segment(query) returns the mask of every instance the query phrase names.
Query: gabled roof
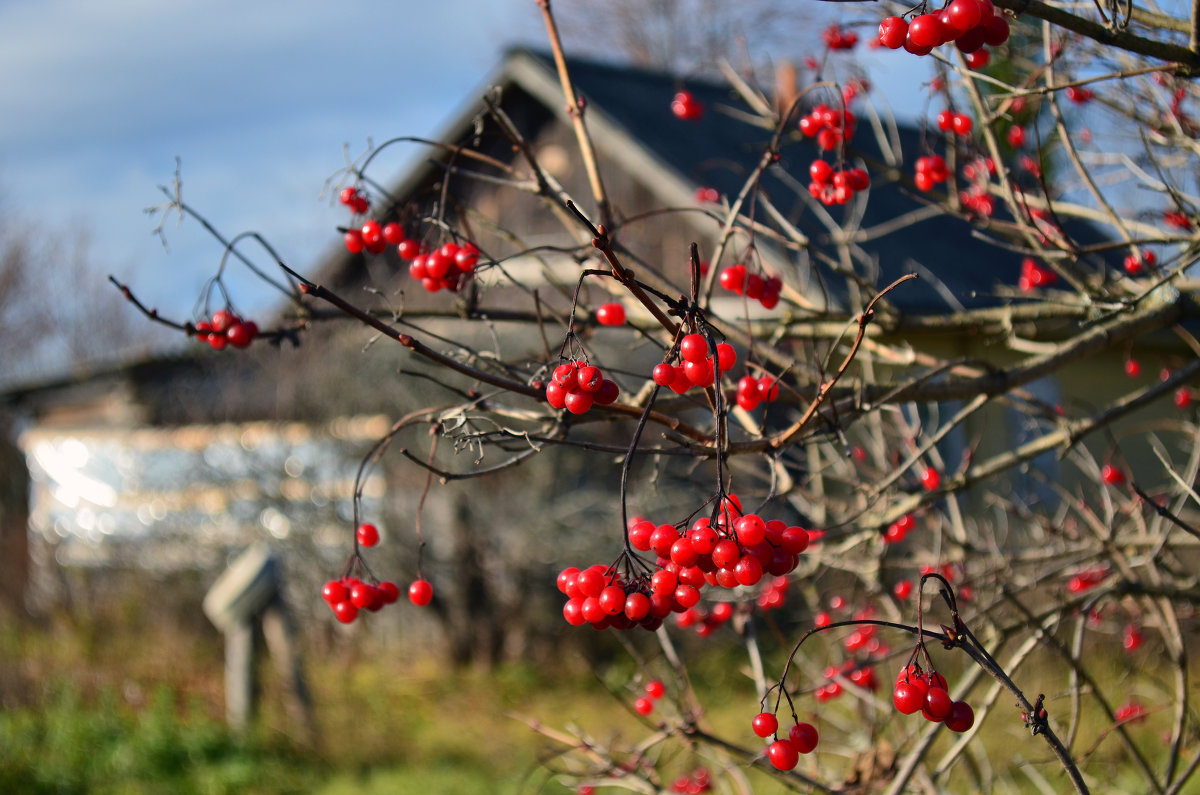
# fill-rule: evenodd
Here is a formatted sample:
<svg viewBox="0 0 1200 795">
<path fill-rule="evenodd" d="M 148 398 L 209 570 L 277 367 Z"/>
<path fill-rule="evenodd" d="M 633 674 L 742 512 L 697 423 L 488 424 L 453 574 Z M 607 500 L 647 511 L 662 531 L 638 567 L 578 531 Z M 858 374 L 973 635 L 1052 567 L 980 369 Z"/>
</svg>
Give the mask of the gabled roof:
<svg viewBox="0 0 1200 795">
<path fill-rule="evenodd" d="M 618 168 L 636 176 L 663 206 L 694 206 L 697 187 L 713 187 L 729 198 L 738 194 L 771 138 L 771 130 L 746 122 L 745 103 L 729 84 L 580 59 L 567 59 L 575 90 L 586 102 L 588 127 L 602 156 L 601 170 Z M 893 294 L 893 305 L 903 312 L 921 314 L 1007 303 L 1020 271 L 1021 257 L 979 240 L 978 229 L 960 219 L 945 214 L 891 176 L 887 178 L 871 167 L 873 184 L 866 203 L 819 209 L 803 193 L 809 181 L 808 167 L 821 153 L 811 141 L 789 143 L 777 167 L 769 169 L 760 189 L 816 247 L 831 246 L 830 223 L 819 220 L 824 212 L 834 223 L 854 214 L 857 229 L 889 229 L 862 245 L 863 261 L 856 264 L 857 273 L 880 287 L 913 270 L 923 277 Z M 487 84 L 504 94 L 516 88 L 533 98 L 561 123 L 569 123 L 555 66 L 548 53 L 520 48 L 511 50 Z M 921 131 L 870 117 L 863 111 L 852 143 L 866 160 L 882 165 L 902 153 L 900 168 L 910 172 L 915 157 L 933 150 L 923 142 Z M 439 136 L 444 143 L 468 140 L 484 107 L 482 99 L 472 99 Z M 679 120 L 669 110 L 674 93 L 686 87 L 707 109 L 699 122 Z M 426 160 L 396 182 L 393 195 L 404 198 L 429 178 L 436 166 Z M 801 279 L 815 274 L 824 285 L 837 286 L 845 283 L 806 263 L 800 263 Z M 1071 234 L 1090 243 L 1100 235 L 1087 225 L 1074 225 Z M 887 140 L 892 156 L 884 155 L 879 139 Z M 831 294 L 834 303 L 846 303 L 846 295 Z"/>
</svg>

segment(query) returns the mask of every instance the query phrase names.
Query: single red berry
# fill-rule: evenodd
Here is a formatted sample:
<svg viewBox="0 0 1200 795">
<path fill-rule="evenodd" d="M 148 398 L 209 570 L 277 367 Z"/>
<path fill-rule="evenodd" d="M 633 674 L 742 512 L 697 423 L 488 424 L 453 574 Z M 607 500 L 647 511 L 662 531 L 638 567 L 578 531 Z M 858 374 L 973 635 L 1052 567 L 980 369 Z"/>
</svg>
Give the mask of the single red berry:
<svg viewBox="0 0 1200 795">
<path fill-rule="evenodd" d="M 879 28 L 879 40 L 882 45 L 893 50 L 901 48 L 907 37 L 909 24 L 902 18 L 898 16 L 890 16 L 881 21 Z"/>
<path fill-rule="evenodd" d="M 1134 378 L 1138 377 L 1141 372 L 1141 365 L 1136 359 L 1130 358 L 1124 362 L 1124 370 L 1127 376 Z"/>
<path fill-rule="evenodd" d="M 680 346 L 680 356 L 686 362 L 703 362 L 709 355 L 708 347 L 707 343 L 702 335 L 693 333 L 685 336 L 682 340 Z"/>
<path fill-rule="evenodd" d="M 423 579 L 418 579 L 411 584 L 408 591 L 409 599 L 414 605 L 421 606 L 425 606 L 431 601 L 433 594 L 433 587 L 429 582 Z"/>
<path fill-rule="evenodd" d="M 903 714 L 912 714 L 924 707 L 925 689 L 912 682 L 902 681 L 895 685 L 893 696 L 893 703 L 897 710 Z"/>
<path fill-rule="evenodd" d="M 950 711 L 945 718 L 944 723 L 948 729 L 957 733 L 962 733 L 967 731 L 973 726 L 975 717 L 973 709 L 969 704 L 964 701 L 954 701 L 951 705 Z"/>
<path fill-rule="evenodd" d="M 399 223 L 395 222 L 389 222 L 383 226 L 381 232 L 383 240 L 390 245 L 400 245 L 406 238 L 403 229 Z"/>
<path fill-rule="evenodd" d="M 322 592 L 322 597 L 331 607 L 349 598 L 349 591 L 345 585 L 341 580 L 333 580 L 326 583 Z"/>
<path fill-rule="evenodd" d="M 897 583 L 893 588 L 893 592 L 897 598 L 903 601 L 908 599 L 910 597 L 913 590 L 913 583 L 909 580 L 904 580 Z"/>
<path fill-rule="evenodd" d="M 623 325 L 626 321 L 626 311 L 623 305 L 619 303 L 606 303 L 597 308 L 596 313 L 596 320 L 600 325 L 609 326 L 618 326 Z"/>
<path fill-rule="evenodd" d="M 1180 410 L 1185 410 L 1192 404 L 1192 394 L 1190 389 L 1185 386 L 1180 386 L 1175 392 L 1173 398 L 1174 405 Z"/>
<path fill-rule="evenodd" d="M 927 467 L 922 474 L 921 479 L 923 487 L 928 491 L 935 491 L 941 486 L 941 475 L 934 467 Z"/>
<path fill-rule="evenodd" d="M 1101 478 L 1104 483 L 1108 485 L 1122 485 L 1126 480 L 1124 472 L 1119 468 L 1111 464 L 1105 464 L 1101 470 Z"/>
<path fill-rule="evenodd" d="M 767 755 L 771 763 L 776 769 L 785 771 L 794 769 L 799 762 L 799 750 L 788 740 L 777 740 L 768 747 Z"/>
<path fill-rule="evenodd" d="M 913 19 L 908 28 L 907 39 L 914 48 L 921 49 L 935 47 L 943 43 L 943 27 L 937 14 L 923 14 Z"/>
<path fill-rule="evenodd" d="M 942 687 L 930 686 L 926 692 L 922 713 L 929 720 L 935 722 L 943 721 L 949 714 L 953 703 L 947 691 Z"/>
<path fill-rule="evenodd" d="M 661 681 L 656 679 L 647 683 L 645 687 L 645 692 L 647 696 L 653 699 L 657 699 L 662 698 L 665 693 L 665 686 Z"/>
<path fill-rule="evenodd" d="M 352 206 L 354 203 L 358 195 L 356 188 L 352 187 L 345 187 L 339 194 L 339 202 L 346 206 Z"/>
<path fill-rule="evenodd" d="M 361 546 L 370 547 L 374 546 L 379 542 L 380 536 L 375 525 L 367 523 L 363 523 L 357 528 L 356 535 L 357 541 Z"/>
<path fill-rule="evenodd" d="M 789 731 L 788 736 L 789 741 L 794 745 L 799 753 L 804 754 L 811 753 L 816 747 L 819 740 L 819 736 L 816 728 L 809 723 L 801 722 L 793 725 Z"/>
<path fill-rule="evenodd" d="M 244 349 L 250 345 L 257 335 L 258 331 L 257 325 L 252 321 L 246 321 L 233 324 L 226 333 L 227 338 L 229 343 L 235 347 Z"/>
<path fill-rule="evenodd" d="M 357 616 L 359 609 L 349 599 L 336 603 L 333 607 L 337 620 L 343 623 L 348 624 L 353 622 Z"/>
<path fill-rule="evenodd" d="M 376 220 L 367 221 L 362 227 L 361 232 L 362 239 L 365 247 L 371 249 L 380 245 L 383 241 L 382 227 Z"/>
<path fill-rule="evenodd" d="M 752 720 L 752 729 L 757 736 L 764 738 L 775 734 L 778 728 L 778 720 L 774 713 L 766 712 L 759 712 Z"/>
<path fill-rule="evenodd" d="M 384 604 L 391 604 L 396 602 L 399 597 L 399 588 L 394 582 L 388 581 L 384 581 L 379 584 L 377 588 L 381 599 Z"/>
<path fill-rule="evenodd" d="M 637 713 L 644 716 L 648 715 L 654 710 L 654 703 L 650 698 L 644 697 L 640 697 L 635 700 L 634 706 Z"/>
</svg>

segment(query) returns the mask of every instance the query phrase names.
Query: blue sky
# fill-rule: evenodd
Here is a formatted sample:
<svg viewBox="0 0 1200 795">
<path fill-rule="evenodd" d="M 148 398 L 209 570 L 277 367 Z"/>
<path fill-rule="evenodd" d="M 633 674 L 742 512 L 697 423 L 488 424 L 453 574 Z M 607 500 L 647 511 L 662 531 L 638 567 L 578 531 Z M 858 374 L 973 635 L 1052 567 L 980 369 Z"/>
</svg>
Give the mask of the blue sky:
<svg viewBox="0 0 1200 795">
<path fill-rule="evenodd" d="M 345 220 L 344 210 L 317 199 L 325 179 L 343 165 L 342 144 L 360 154 L 369 136 L 378 142 L 395 135 L 431 135 L 478 90 L 506 47 L 517 42 L 542 45 L 545 36 L 534 0 L 452 0 L 440 3 L 354 2 L 336 4 L 303 0 L 286 4 L 205 0 L 108 0 L 3 0 L 0 9 L 0 195 L 5 209 L 49 232 L 78 225 L 90 230 L 98 290 L 109 271 L 130 282 L 140 296 L 169 316 L 185 318 L 221 256 L 221 247 L 194 224 L 168 225 L 169 252 L 151 233 L 155 223 L 142 210 L 163 200 L 155 186 L 171 181 L 177 154 L 182 160 L 184 197 L 228 236 L 251 229 L 263 233 L 292 265 L 303 270 L 338 242 L 334 227 Z M 242 310 L 260 308 L 263 292 L 238 302 Z"/>
<path fill-rule="evenodd" d="M 265 233 L 289 260 L 303 268 L 331 243 L 344 213 L 317 198 L 325 179 L 343 163 L 342 143 L 361 152 L 369 135 L 379 141 L 395 134 L 430 135 L 475 91 L 508 43 L 537 41 L 540 22 L 533 0 L 455 0 L 446 3 L 328 2 L 257 3 L 253 2 L 126 0 L 96 3 L 73 0 L 9 0 L 0 8 L 0 187 L 6 209 L 50 232 L 78 223 L 90 229 L 98 283 L 109 270 L 128 280 L 166 313 L 186 316 L 206 277 L 215 269 L 221 250 L 193 224 L 168 228 L 169 252 L 151 234 L 154 222 L 141 211 L 161 200 L 155 186 L 171 181 L 176 155 L 182 158 L 185 197 L 229 235 L 251 228 Z"/>
</svg>

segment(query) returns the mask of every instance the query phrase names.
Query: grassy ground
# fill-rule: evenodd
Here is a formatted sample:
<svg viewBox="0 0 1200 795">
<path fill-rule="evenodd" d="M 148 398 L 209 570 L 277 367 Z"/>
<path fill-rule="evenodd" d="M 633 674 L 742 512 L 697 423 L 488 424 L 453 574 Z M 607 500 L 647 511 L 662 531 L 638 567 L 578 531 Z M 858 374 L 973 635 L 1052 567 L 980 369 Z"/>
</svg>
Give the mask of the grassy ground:
<svg viewBox="0 0 1200 795">
<path fill-rule="evenodd" d="M 572 793 L 575 783 L 552 774 L 569 766 L 560 744 L 531 728 L 524 717 L 567 739 L 585 734 L 592 743 L 629 747 L 652 735 L 654 727 L 628 710 L 639 684 L 633 664 L 623 655 L 595 670 L 565 651 L 552 667 L 509 665 L 492 672 L 452 671 L 403 647 L 377 646 L 370 637 L 342 638 L 306 654 L 319 738 L 311 748 L 297 740 L 304 734 L 285 717 L 273 672 L 264 664 L 262 712 L 248 737 L 234 737 L 224 728 L 221 641 L 211 628 L 120 615 L 100 620 L 54 620 L 34 626 L 0 618 L 0 793 L 172 793 L 310 793 L 353 795 L 366 791 L 396 793 Z M 999 697 L 996 711 L 942 786 L 948 791 L 970 791 L 975 769 L 1001 770 L 995 792 L 1018 792 L 1066 784 L 1041 743 L 1022 729 L 1009 697 Z M 900 716 L 887 708 L 876 714 L 848 697 L 823 706 L 804 696 L 797 709 L 819 711 L 823 746 L 801 764 L 828 781 L 864 759 L 852 751 L 893 745 L 899 754 L 911 749 L 926 725 L 919 718 Z M 717 735 L 753 743 L 746 729 L 756 701 L 744 672 L 745 656 L 725 650 L 696 657 L 689 670 L 705 710 L 702 721 Z M 1170 691 L 1154 673 L 1153 659 L 1097 655 L 1093 674 L 1151 707 L 1147 722 L 1128 727 L 1151 769 L 1162 771 L 1167 748 L 1159 741 L 1170 729 Z M 1074 748 L 1092 779 L 1131 793 L 1145 787 L 1106 718 L 1088 704 Z M 1061 667 L 1049 657 L 1019 672 L 1024 685 L 1051 693 L 1047 702 L 1058 721 L 1070 713 Z M 669 781 L 701 764 L 723 768 L 720 757 L 699 758 L 679 741 L 646 749 Z M 758 769 L 735 760 L 728 765 L 745 779 L 747 791 L 773 793 L 782 788 Z M 956 738 L 941 732 L 927 761 L 933 765 Z M 961 661 L 947 656 L 946 672 L 953 683 L 961 677 Z M 666 698 L 652 719 L 673 709 Z"/>
<path fill-rule="evenodd" d="M 208 629 L 105 620 L 87 623 L 59 620 L 40 627 L 0 619 L 0 792 L 27 793 L 324 793 L 328 795 L 363 793 L 574 792 L 574 787 L 554 778 L 539 760 L 554 759 L 561 746 L 530 728 L 523 718 L 543 720 L 556 731 L 581 731 L 600 741 L 638 742 L 652 730 L 629 712 L 629 690 L 623 701 L 608 692 L 630 686 L 633 665 L 618 662 L 603 671 L 604 682 L 581 661 L 564 660 L 552 676 L 531 665 L 510 665 L 488 673 L 447 670 L 435 660 L 413 657 L 397 649 L 370 652 L 350 644 L 308 654 L 305 662 L 316 713 L 318 741 L 310 748 L 295 740 L 301 733 L 285 719 L 270 667 L 263 667 L 263 709 L 251 734 L 239 739 L 224 728 L 220 639 Z M 725 726 L 744 723 L 749 686 L 742 683 L 738 697 L 721 699 L 709 720 Z M 698 762 L 683 754 L 668 766 L 682 774 Z M 714 661 L 711 665 L 718 684 L 728 677 Z"/>
</svg>

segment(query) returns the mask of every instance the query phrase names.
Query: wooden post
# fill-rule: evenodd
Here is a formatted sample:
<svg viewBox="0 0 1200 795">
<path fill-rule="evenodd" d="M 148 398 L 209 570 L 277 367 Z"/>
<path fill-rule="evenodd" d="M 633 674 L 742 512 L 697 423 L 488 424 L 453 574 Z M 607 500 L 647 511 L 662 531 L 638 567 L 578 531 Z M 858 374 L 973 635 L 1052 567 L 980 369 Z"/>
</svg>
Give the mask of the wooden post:
<svg viewBox="0 0 1200 795">
<path fill-rule="evenodd" d="M 281 567 L 277 557 L 264 545 L 257 545 L 243 552 L 216 581 L 205 596 L 203 607 L 207 616 L 225 635 L 226 714 L 228 723 L 234 731 L 241 732 L 247 728 L 253 715 L 256 693 L 254 677 L 256 627 L 261 622 L 268 649 L 284 685 L 285 709 L 302 742 L 310 745 L 316 740 L 310 700 L 296 650 L 293 628 L 281 595 Z"/>
<path fill-rule="evenodd" d="M 234 732 L 242 733 L 248 727 L 253 716 L 255 697 L 254 665 L 255 661 L 255 627 L 252 621 L 244 621 L 225 627 L 225 686 L 227 723 Z"/>
</svg>

